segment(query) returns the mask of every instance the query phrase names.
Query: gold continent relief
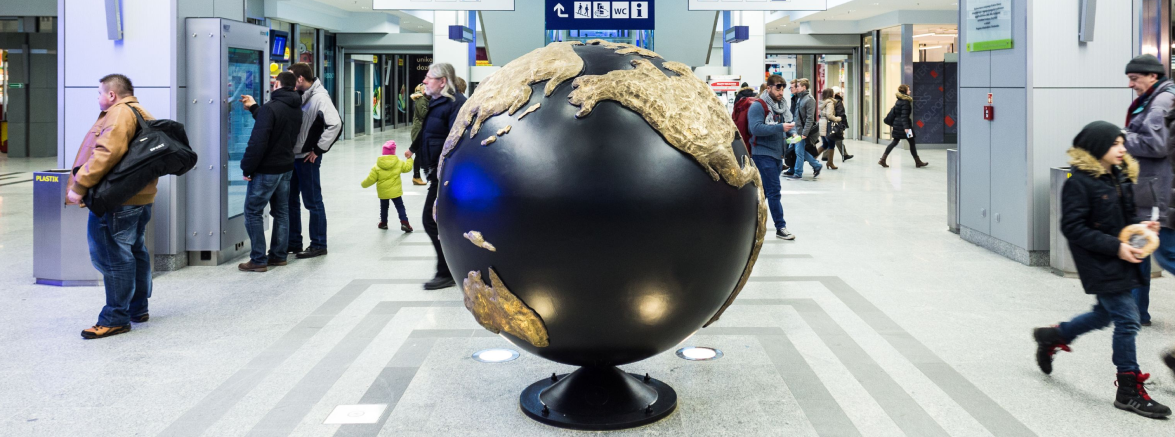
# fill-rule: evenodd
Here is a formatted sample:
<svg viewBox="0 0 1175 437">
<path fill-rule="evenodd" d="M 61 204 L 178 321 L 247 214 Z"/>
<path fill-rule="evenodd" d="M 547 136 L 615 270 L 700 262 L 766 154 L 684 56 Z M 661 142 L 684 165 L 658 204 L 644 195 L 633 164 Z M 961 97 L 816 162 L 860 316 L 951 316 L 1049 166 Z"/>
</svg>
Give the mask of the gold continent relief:
<svg viewBox="0 0 1175 437">
<path fill-rule="evenodd" d="M 755 241 L 749 260 L 735 289 L 720 309 L 704 326 L 714 323 L 745 287 L 761 249 L 766 231 L 767 204 L 760 175 L 750 158 L 745 155 L 741 167 L 731 147 L 737 128 L 707 84 L 695 77 L 689 66 L 676 62 L 664 62 L 662 67 L 677 74 L 669 77 L 646 59 L 634 59 L 634 70 L 615 70 L 603 75 L 583 76 L 575 79 L 569 99 L 570 103 L 581 108 L 576 115 L 579 119 L 589 115 L 598 103 L 605 100 L 615 101 L 639 114 L 675 148 L 693 157 L 710 175 L 715 181 L 721 180 L 738 189 L 750 183 L 758 188 L 759 200 Z"/>
<path fill-rule="evenodd" d="M 705 325 L 714 324 L 744 288 L 760 253 L 766 232 L 767 205 L 760 176 L 752 161 L 746 156 L 740 166 L 731 146 L 737 129 L 725 109 L 705 83 L 695 77 L 687 65 L 676 62 L 664 62 L 663 67 L 677 76 L 668 76 L 646 59 L 636 59 L 631 62 L 636 69 L 612 71 L 603 75 L 584 76 L 575 79 L 568 103 L 580 107 L 577 118 L 588 116 L 600 101 L 612 100 L 638 113 L 676 149 L 693 157 L 715 181 L 722 181 L 736 188 L 752 184 L 757 188 L 759 198 L 755 239 L 747 264 L 734 290 L 722 306 Z M 484 121 L 508 111 L 511 116 L 530 100 L 532 85 L 546 80 L 545 96 L 549 97 L 560 84 L 579 75 L 584 70 L 584 62 L 573 49 L 581 42 L 558 42 L 533 51 L 510 63 L 484 81 L 461 109 L 442 150 L 438 171 L 443 174 L 444 163 L 471 124 L 470 139 L 476 135 Z M 482 326 L 495 333 L 505 331 L 538 347 L 549 346 L 546 328 L 539 315 L 507 289 L 494 270 L 490 268 L 490 284 L 486 286 L 479 271 L 471 271 L 463 282 L 467 307 Z M 627 44 L 593 40 L 588 43 L 614 49 L 619 54 L 634 54 L 647 58 L 661 58 L 654 52 Z M 519 119 L 539 108 L 542 103 L 535 103 Z"/>
<path fill-rule="evenodd" d="M 533 345 L 540 348 L 549 346 L 549 340 L 546 328 L 539 315 L 507 289 L 492 266 L 489 270 L 490 282 L 489 286 L 484 282 L 480 271 L 471 271 L 463 282 L 463 291 L 465 295 L 465 306 L 482 326 L 498 335 L 504 331 Z"/>
</svg>

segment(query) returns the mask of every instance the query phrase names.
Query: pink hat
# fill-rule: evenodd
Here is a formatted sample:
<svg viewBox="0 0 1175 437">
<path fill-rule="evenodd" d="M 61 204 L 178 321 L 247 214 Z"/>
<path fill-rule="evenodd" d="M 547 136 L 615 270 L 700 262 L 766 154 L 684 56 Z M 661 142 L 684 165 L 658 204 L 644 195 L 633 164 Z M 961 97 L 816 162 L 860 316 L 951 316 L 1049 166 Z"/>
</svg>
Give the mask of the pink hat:
<svg viewBox="0 0 1175 437">
<path fill-rule="evenodd" d="M 382 150 L 384 155 L 395 155 L 397 146 L 394 140 L 390 140 L 384 144 Z"/>
</svg>

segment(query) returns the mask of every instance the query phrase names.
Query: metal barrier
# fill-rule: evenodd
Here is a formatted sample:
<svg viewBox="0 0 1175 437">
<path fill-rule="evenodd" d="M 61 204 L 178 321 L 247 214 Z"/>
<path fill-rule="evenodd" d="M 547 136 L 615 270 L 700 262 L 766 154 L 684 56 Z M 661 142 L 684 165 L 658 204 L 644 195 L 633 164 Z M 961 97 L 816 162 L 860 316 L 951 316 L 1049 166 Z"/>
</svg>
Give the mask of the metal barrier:
<svg viewBox="0 0 1175 437">
<path fill-rule="evenodd" d="M 958 149 L 947 149 L 948 201 L 948 228 L 951 232 L 959 234 L 959 187 L 960 167 Z"/>
<path fill-rule="evenodd" d="M 61 286 L 95 286 L 100 283 L 101 275 L 92 265 L 88 248 L 87 231 L 89 211 L 74 205 L 66 205 L 66 193 L 70 172 L 66 170 L 51 170 L 34 173 L 34 202 L 33 219 L 34 225 L 33 272 L 37 284 Z"/>
</svg>

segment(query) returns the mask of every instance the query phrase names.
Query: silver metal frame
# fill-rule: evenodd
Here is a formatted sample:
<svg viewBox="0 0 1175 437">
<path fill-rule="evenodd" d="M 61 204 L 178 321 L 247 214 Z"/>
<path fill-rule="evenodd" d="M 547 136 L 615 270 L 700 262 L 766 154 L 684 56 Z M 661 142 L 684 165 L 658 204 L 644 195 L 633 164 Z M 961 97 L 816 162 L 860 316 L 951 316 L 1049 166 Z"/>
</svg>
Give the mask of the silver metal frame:
<svg viewBox="0 0 1175 437">
<path fill-rule="evenodd" d="M 227 148 L 229 112 L 232 101 L 228 94 L 228 48 L 259 50 L 262 54 L 262 78 L 267 78 L 269 29 L 262 26 L 219 18 L 187 18 L 183 37 L 187 39 L 188 99 L 180 104 L 189 105 L 187 113 L 187 130 L 191 144 L 200 156 L 196 168 L 188 174 L 187 243 L 190 265 L 219 265 L 247 253 L 250 247 L 243 214 L 231 218 L 227 217 L 228 205 L 228 152 Z M 269 100 L 270 91 L 268 86 L 263 86 L 262 103 Z"/>
</svg>

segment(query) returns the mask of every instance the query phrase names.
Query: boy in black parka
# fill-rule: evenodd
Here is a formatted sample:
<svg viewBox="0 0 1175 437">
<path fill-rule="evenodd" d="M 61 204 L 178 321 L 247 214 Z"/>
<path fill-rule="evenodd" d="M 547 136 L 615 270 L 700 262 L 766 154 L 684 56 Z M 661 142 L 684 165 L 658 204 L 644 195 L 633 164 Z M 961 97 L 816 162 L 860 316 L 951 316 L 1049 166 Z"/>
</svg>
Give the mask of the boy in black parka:
<svg viewBox="0 0 1175 437">
<path fill-rule="evenodd" d="M 1118 240 L 1118 234 L 1128 225 L 1139 223 L 1134 214 L 1133 185 L 1138 175 L 1138 163 L 1125 152 L 1125 136 L 1120 128 L 1108 122 L 1099 121 L 1088 124 L 1074 140 L 1074 147 L 1068 151 L 1073 171 L 1063 187 L 1061 229 L 1069 244 L 1085 293 L 1096 295 L 1096 303 L 1091 311 L 1054 327 L 1036 328 L 1033 334 L 1038 346 L 1036 356 L 1038 364 L 1044 373 L 1051 374 L 1053 356 L 1057 350 L 1070 351 L 1068 344 L 1084 333 L 1114 325 L 1112 361 L 1117 368 L 1117 392 L 1114 404 L 1117 408 L 1154 418 L 1168 417 L 1172 410 L 1150 398 L 1144 386 L 1149 374 L 1141 373 L 1136 357 L 1135 338 L 1140 327 L 1139 310 L 1130 290 L 1149 284 L 1149 277 L 1144 277 L 1137 265 L 1145 258 L 1141 251 Z M 1159 222 L 1144 222 L 1153 231 L 1159 231 Z"/>
</svg>

